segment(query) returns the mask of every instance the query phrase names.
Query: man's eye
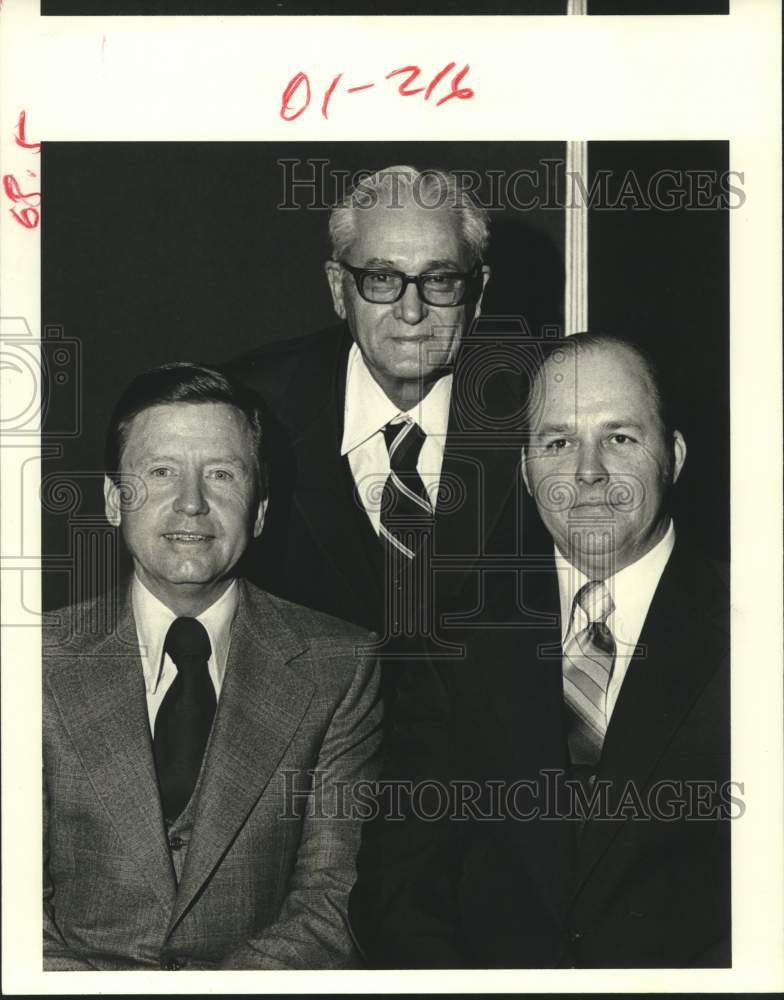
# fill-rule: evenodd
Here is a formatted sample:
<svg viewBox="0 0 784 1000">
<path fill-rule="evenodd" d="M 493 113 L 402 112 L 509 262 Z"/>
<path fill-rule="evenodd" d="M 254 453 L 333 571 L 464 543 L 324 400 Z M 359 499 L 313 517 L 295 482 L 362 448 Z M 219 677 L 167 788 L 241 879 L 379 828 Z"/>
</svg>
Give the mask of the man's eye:
<svg viewBox="0 0 784 1000">
<path fill-rule="evenodd" d="M 559 451 L 565 448 L 567 444 L 567 439 L 561 438 L 559 439 L 555 439 L 547 443 L 546 450 L 551 451 Z"/>
<path fill-rule="evenodd" d="M 612 441 L 617 444 L 622 444 L 631 443 L 635 440 L 628 435 L 621 433 L 614 433 L 611 438 Z"/>
<path fill-rule="evenodd" d="M 150 471 L 150 476 L 154 478 L 165 478 L 173 474 L 171 469 L 164 467 L 156 467 Z"/>
<path fill-rule="evenodd" d="M 396 277 L 394 274 L 387 272 L 374 272 L 369 273 L 368 277 L 374 284 L 385 284 L 394 282 Z"/>
<path fill-rule="evenodd" d="M 424 276 L 425 283 L 430 288 L 436 289 L 441 288 L 451 288 L 457 279 L 455 275 L 448 273 L 430 274 Z"/>
<path fill-rule="evenodd" d="M 215 469 L 210 474 L 211 478 L 223 482 L 227 482 L 234 479 L 233 473 L 228 470 L 220 469 Z"/>
</svg>

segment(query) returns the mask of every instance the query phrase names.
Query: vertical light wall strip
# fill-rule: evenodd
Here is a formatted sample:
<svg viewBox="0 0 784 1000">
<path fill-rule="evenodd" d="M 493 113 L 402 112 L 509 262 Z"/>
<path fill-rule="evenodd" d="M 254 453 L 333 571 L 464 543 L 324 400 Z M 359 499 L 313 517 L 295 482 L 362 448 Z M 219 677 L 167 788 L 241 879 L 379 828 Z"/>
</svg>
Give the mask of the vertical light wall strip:
<svg viewBox="0 0 784 1000">
<path fill-rule="evenodd" d="M 566 141 L 566 164 L 564 197 L 565 213 L 565 336 L 588 329 L 588 203 L 582 192 L 588 190 L 588 143 L 583 141 Z M 578 0 L 570 1 L 570 7 L 579 5 Z M 577 184 L 577 177 L 583 182 Z"/>
<path fill-rule="evenodd" d="M 566 142 L 565 208 L 565 336 L 587 329 L 588 322 L 587 301 L 587 235 L 588 209 L 578 194 L 580 204 L 575 204 L 575 174 L 581 177 L 587 189 L 587 142 Z M 587 15 L 588 0 L 567 0 L 567 15 Z"/>
</svg>

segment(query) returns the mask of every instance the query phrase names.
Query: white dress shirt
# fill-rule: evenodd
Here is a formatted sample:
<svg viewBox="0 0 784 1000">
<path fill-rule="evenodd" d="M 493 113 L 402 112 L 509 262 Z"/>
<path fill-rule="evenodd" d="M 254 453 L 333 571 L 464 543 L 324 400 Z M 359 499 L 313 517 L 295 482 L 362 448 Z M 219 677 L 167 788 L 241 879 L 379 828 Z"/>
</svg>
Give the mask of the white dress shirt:
<svg viewBox="0 0 784 1000">
<path fill-rule="evenodd" d="M 417 468 L 434 509 L 436 505 L 448 425 L 453 376 L 449 373 L 439 379 L 420 402 L 409 411 L 401 411 L 386 395 L 370 373 L 357 345 L 353 344 L 349 352 L 346 383 L 343 436 L 340 455 L 347 455 L 359 497 L 376 533 L 380 532 L 380 505 L 382 491 L 390 472 L 389 456 L 382 429 L 390 422 L 415 422 L 426 435 L 418 460 Z"/>
<path fill-rule="evenodd" d="M 166 693 L 177 675 L 177 669 L 170 657 L 163 650 L 168 629 L 177 616 L 145 587 L 135 575 L 132 587 L 132 605 L 136 626 L 145 685 L 150 728 L 153 733 L 156 715 Z M 231 626 L 237 608 L 239 593 L 235 579 L 223 594 L 209 607 L 196 618 L 208 632 L 212 651 L 208 663 L 208 671 L 218 700 L 226 670 L 231 636 Z"/>
<path fill-rule="evenodd" d="M 606 623 L 616 642 L 616 655 L 606 698 L 606 716 L 609 721 L 659 581 L 672 552 L 675 542 L 674 526 L 671 520 L 666 534 L 649 552 L 605 581 L 615 606 Z M 578 632 L 587 626 L 588 619 L 583 609 L 576 605 L 572 616 L 575 595 L 589 579 L 566 559 L 555 546 L 556 571 L 558 575 L 563 647 Z"/>
</svg>

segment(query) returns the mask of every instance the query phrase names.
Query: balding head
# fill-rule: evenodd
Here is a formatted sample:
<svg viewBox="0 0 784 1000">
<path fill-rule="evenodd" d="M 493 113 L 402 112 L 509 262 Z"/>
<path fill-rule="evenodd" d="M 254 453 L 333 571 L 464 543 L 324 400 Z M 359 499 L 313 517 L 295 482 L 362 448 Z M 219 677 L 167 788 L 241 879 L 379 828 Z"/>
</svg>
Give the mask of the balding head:
<svg viewBox="0 0 784 1000">
<path fill-rule="evenodd" d="M 673 428 L 664 383 L 653 361 L 638 346 L 616 337 L 578 334 L 553 348 L 534 375 L 527 413 L 528 438 L 524 453 L 524 478 L 543 520 L 563 555 L 590 577 L 605 578 L 639 559 L 662 538 L 668 527 L 670 490 L 680 473 L 687 452 L 681 432 Z"/>
</svg>

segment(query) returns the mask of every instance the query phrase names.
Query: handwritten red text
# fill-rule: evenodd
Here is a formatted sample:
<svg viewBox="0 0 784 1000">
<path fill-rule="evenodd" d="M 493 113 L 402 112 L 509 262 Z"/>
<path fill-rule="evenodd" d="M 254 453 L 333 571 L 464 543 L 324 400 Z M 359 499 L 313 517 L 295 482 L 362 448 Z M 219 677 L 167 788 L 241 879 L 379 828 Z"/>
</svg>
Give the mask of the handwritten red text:
<svg viewBox="0 0 784 1000">
<path fill-rule="evenodd" d="M 385 82 L 400 77 L 404 78 L 398 83 L 397 91 L 400 96 L 408 98 L 423 94 L 422 100 L 428 101 L 435 94 L 435 106 L 439 107 L 452 100 L 469 100 L 475 96 L 475 91 L 469 86 L 461 85 L 470 68 L 467 63 L 450 77 L 456 66 L 456 62 L 450 62 L 430 78 L 421 79 L 422 71 L 418 65 L 408 65 L 393 70 L 382 77 Z M 289 81 L 283 91 L 279 113 L 284 121 L 291 122 L 300 117 L 310 105 L 312 94 L 310 79 L 306 73 L 299 71 Z M 324 89 L 320 109 L 323 118 L 328 119 L 331 103 L 336 93 L 352 94 L 374 88 L 377 82 L 365 82 L 346 85 L 342 83 L 344 74 L 342 72 L 335 75 Z M 421 82 L 422 86 L 414 86 L 414 82 Z"/>
</svg>

